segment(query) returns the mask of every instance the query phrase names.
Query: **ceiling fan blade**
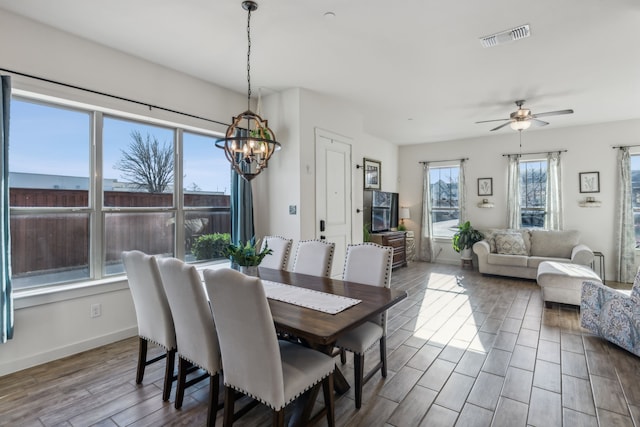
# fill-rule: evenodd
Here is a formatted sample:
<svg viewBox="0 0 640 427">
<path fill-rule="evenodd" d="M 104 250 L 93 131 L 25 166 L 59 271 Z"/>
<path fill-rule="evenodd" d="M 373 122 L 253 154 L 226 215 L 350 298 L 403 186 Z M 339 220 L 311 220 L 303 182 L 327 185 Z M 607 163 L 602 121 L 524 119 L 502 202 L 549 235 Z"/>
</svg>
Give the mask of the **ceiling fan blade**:
<svg viewBox="0 0 640 427">
<path fill-rule="evenodd" d="M 506 119 L 498 119 L 488 120 L 474 122 L 477 124 L 480 123 L 494 122 L 499 121 L 511 120 L 508 118 L 504 118 Z"/>
<path fill-rule="evenodd" d="M 532 125 L 533 125 L 537 127 L 545 126 L 549 124 L 549 122 L 543 121 L 536 118 L 531 118 Z"/>
<path fill-rule="evenodd" d="M 511 120 L 509 120 L 509 121 L 501 125 L 490 130 L 491 131 L 499 130 L 500 129 L 510 124 L 511 122 Z"/>
<path fill-rule="evenodd" d="M 567 110 L 562 110 L 532 114 L 533 118 L 549 116 L 558 115 L 571 114 L 575 112 L 571 109 L 565 109 Z"/>
</svg>

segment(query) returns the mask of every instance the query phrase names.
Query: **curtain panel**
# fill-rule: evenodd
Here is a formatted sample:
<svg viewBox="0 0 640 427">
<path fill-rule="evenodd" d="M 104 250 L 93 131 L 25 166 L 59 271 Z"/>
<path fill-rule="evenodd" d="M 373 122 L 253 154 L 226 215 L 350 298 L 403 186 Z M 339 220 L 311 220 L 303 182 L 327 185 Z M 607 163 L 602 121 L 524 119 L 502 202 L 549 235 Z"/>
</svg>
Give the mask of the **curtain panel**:
<svg viewBox="0 0 640 427">
<path fill-rule="evenodd" d="M 459 224 L 463 224 L 468 220 L 467 213 L 467 196 L 466 173 L 466 159 L 462 159 L 460 162 L 459 174 L 458 193 L 459 219 Z"/>
<path fill-rule="evenodd" d="M 618 166 L 618 191 L 616 207 L 616 240 L 618 244 L 618 256 L 617 281 L 625 283 L 632 283 L 635 275 L 635 242 L 634 219 L 632 200 L 631 165 L 629 147 L 620 147 L 617 160 Z"/>
<path fill-rule="evenodd" d="M 520 179 L 519 164 L 520 155 L 509 155 L 508 158 L 507 207 L 507 227 L 513 229 L 517 229 L 521 226 L 520 203 L 520 187 L 519 183 Z"/>
<path fill-rule="evenodd" d="M 432 262 L 432 236 L 433 234 L 432 225 L 429 217 L 430 213 L 430 203 L 431 198 L 430 189 L 429 166 L 428 163 L 424 163 L 423 168 L 422 215 L 422 220 L 420 238 L 420 249 L 419 258 L 421 261 Z"/>
<path fill-rule="evenodd" d="M 12 288 L 11 279 L 11 250 L 9 203 L 9 164 L 8 160 L 9 148 L 9 127 L 11 92 L 11 76 L 0 76 L 0 150 L 2 170 L 2 183 L 0 188 L 1 196 L 0 234 L 1 238 L 0 259 L 1 278 L 0 291 L 0 344 L 13 338 L 14 321 Z"/>
<path fill-rule="evenodd" d="M 562 186 L 561 171 L 561 152 L 551 152 L 547 154 L 548 169 L 546 187 L 546 201 L 547 213 L 545 216 L 545 229 L 550 230 L 563 230 L 563 212 L 561 190 Z"/>
<path fill-rule="evenodd" d="M 231 189 L 230 193 L 231 233 L 231 243 L 235 245 L 243 244 L 255 237 L 254 223 L 252 189 L 251 182 L 246 180 L 231 167 Z M 241 137 L 245 130 L 237 130 Z"/>
</svg>

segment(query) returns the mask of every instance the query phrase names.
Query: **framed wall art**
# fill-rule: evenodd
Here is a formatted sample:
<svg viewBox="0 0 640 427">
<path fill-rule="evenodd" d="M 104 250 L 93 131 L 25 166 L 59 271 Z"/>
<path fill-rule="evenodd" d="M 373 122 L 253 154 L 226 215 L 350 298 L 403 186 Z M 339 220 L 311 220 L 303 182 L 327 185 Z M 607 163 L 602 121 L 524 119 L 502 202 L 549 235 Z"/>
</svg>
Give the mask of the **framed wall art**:
<svg viewBox="0 0 640 427">
<path fill-rule="evenodd" d="M 478 196 L 492 196 L 493 194 L 492 178 L 478 178 Z"/>
<path fill-rule="evenodd" d="M 381 190 L 381 162 L 379 161 L 364 158 L 364 189 Z"/>
<path fill-rule="evenodd" d="M 600 192 L 599 172 L 584 172 L 579 174 L 579 189 L 580 193 L 596 193 Z"/>
</svg>

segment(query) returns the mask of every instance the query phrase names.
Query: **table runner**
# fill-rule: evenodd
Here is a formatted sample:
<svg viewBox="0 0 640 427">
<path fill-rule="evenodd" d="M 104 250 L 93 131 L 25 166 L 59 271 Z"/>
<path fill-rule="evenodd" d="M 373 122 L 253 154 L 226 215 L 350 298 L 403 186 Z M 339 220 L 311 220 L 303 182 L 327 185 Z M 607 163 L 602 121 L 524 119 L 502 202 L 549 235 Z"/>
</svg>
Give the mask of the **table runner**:
<svg viewBox="0 0 640 427">
<path fill-rule="evenodd" d="M 276 300 L 312 309 L 330 314 L 336 314 L 348 308 L 361 302 L 361 300 L 299 287 L 265 280 L 261 280 L 267 297 Z"/>
</svg>

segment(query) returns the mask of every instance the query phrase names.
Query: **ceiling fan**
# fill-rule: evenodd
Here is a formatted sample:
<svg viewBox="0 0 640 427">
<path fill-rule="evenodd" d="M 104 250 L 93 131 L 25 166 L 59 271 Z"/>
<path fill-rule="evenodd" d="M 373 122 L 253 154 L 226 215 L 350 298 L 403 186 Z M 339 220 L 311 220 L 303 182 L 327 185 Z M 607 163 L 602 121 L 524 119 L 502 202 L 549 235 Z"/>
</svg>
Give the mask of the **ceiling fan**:
<svg viewBox="0 0 640 427">
<path fill-rule="evenodd" d="M 500 129 L 508 125 L 515 130 L 521 131 L 527 129 L 532 125 L 539 126 L 547 126 L 549 123 L 538 118 L 556 115 L 572 114 L 575 111 L 569 109 L 532 114 L 530 109 L 523 107 L 525 100 L 518 100 L 514 102 L 518 107 L 517 111 L 511 113 L 509 118 L 480 121 L 475 123 L 483 123 L 499 121 L 505 121 L 507 122 L 490 130 L 493 131 Z"/>
</svg>

